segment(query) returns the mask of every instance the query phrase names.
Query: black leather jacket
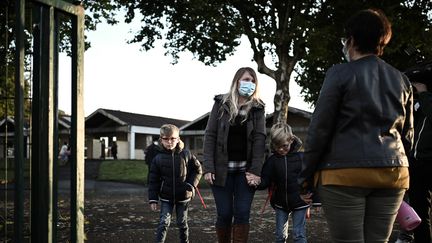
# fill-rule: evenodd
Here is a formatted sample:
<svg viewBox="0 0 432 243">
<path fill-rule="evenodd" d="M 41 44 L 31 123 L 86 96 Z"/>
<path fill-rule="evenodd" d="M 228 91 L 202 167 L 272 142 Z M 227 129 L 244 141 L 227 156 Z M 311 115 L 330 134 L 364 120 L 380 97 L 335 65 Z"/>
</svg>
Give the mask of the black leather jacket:
<svg viewBox="0 0 432 243">
<path fill-rule="evenodd" d="M 336 65 L 329 69 L 326 75 L 316 107 L 311 120 L 305 145 L 305 158 L 299 182 L 301 184 L 307 179 L 310 183 L 315 170 L 336 168 L 377 167 L 387 167 L 408 166 L 407 155 L 412 148 L 413 140 L 413 93 L 411 85 L 407 77 L 402 73 L 375 55 L 370 55 L 348 63 Z"/>
</svg>

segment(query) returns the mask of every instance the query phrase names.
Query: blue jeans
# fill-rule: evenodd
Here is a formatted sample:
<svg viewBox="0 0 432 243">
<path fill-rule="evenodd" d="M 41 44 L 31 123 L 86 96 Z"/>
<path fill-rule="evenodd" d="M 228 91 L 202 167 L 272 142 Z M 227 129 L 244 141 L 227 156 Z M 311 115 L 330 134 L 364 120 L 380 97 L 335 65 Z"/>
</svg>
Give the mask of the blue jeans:
<svg viewBox="0 0 432 243">
<path fill-rule="evenodd" d="M 276 214 L 276 229 L 275 234 L 276 238 L 275 243 L 285 243 L 288 238 L 289 216 L 291 214 L 293 225 L 292 233 L 293 237 L 293 242 L 300 243 L 307 243 L 306 234 L 306 214 L 307 210 L 306 208 L 301 210 L 294 211 L 288 214 L 286 211 L 276 208 L 275 210 Z"/>
<path fill-rule="evenodd" d="M 249 224 L 251 206 L 255 192 L 255 189 L 249 186 L 246 179 L 245 172 L 240 172 L 238 173 L 228 173 L 225 185 L 224 187 L 218 186 L 211 186 L 216 205 L 217 213 L 216 227 L 221 228 L 229 227 L 233 224 Z"/>
<path fill-rule="evenodd" d="M 176 221 L 179 231 L 180 242 L 184 243 L 189 242 L 189 230 L 187 221 L 188 209 L 188 203 L 177 203 L 175 204 L 167 202 L 161 201 L 160 210 L 160 221 L 157 230 L 156 242 L 159 243 L 165 242 L 167 232 L 171 221 L 172 213 L 175 206 L 176 212 Z"/>
</svg>

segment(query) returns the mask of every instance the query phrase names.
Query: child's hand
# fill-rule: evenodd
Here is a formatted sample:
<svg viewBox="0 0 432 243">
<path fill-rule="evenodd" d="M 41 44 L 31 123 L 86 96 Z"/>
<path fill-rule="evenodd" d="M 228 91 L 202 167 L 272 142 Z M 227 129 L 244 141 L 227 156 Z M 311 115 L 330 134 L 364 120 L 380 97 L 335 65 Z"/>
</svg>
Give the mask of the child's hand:
<svg viewBox="0 0 432 243">
<path fill-rule="evenodd" d="M 313 203 L 312 202 L 312 197 L 313 193 L 309 192 L 306 194 L 300 194 L 301 199 L 306 203 L 309 204 Z"/>
<path fill-rule="evenodd" d="M 157 211 L 157 203 L 151 203 L 150 206 L 151 210 L 153 211 Z"/>
</svg>

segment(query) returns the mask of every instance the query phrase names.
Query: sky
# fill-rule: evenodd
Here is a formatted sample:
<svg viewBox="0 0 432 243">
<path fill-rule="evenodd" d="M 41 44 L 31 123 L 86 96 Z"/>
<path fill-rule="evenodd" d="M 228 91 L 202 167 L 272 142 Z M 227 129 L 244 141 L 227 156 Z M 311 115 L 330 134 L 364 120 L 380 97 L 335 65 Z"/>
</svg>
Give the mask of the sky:
<svg viewBox="0 0 432 243">
<path fill-rule="evenodd" d="M 194 61 L 192 53 L 181 53 L 178 64 L 170 64 L 172 60 L 170 56 L 165 56 L 162 42 L 157 43 L 155 48 L 146 52 L 140 50 L 140 44 L 127 44 L 125 40 L 132 39 L 133 31 L 138 29 L 139 23 L 135 22 L 130 25 L 122 23 L 113 26 L 105 23 L 98 24 L 96 31 L 86 32 L 87 40 L 91 42 L 91 47 L 84 54 L 84 111 L 86 117 L 100 108 L 192 121 L 209 112 L 213 104 L 213 99 L 215 95 L 228 92 L 233 76 L 239 67 L 249 66 L 257 70 L 257 65 L 252 60 L 253 53 L 246 38 L 243 39 L 233 56 L 228 57 L 226 61 L 214 67 L 206 66 L 197 60 Z M 61 53 L 59 64 L 59 108 L 69 114 L 71 110 L 70 67 L 70 59 Z M 266 105 L 266 115 L 274 111 L 273 99 L 276 87 L 274 80 L 262 74 L 257 73 L 261 89 L 262 99 Z M 290 86 L 291 97 L 290 106 L 304 110 L 311 111 L 310 106 L 304 102 L 298 85 L 291 81 Z"/>
</svg>

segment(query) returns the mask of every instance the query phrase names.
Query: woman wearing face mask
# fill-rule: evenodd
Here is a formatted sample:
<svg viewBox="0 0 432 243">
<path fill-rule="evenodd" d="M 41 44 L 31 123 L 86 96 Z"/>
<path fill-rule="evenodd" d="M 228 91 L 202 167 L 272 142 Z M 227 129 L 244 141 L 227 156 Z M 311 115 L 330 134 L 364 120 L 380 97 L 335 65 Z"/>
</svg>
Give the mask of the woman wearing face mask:
<svg viewBox="0 0 432 243">
<path fill-rule="evenodd" d="M 345 26 L 343 53 L 348 62 L 331 67 L 327 72 L 308 130 L 302 170 L 300 174 L 299 183 L 306 191 L 311 187 L 317 186 L 333 242 L 388 242 L 398 210 L 405 192 L 409 185 L 408 161 L 407 156 L 413 145 L 413 91 L 408 78 L 402 73 L 379 58 L 391 38 L 391 24 L 383 13 L 378 10 L 367 9 L 357 13 L 348 20 Z"/>
<path fill-rule="evenodd" d="M 251 206 L 256 187 L 260 182 L 260 176 L 263 160 L 264 162 L 265 140 L 266 136 L 265 127 L 264 103 L 259 99 L 259 86 L 255 71 L 247 66 L 238 70 L 234 76 L 229 93 L 215 96 L 215 101 L 208 120 L 204 140 L 204 178 L 210 184 L 215 200 L 217 212 L 216 229 L 219 242 L 231 242 L 231 234 L 234 242 L 247 242 L 249 231 L 249 219 Z"/>
</svg>

